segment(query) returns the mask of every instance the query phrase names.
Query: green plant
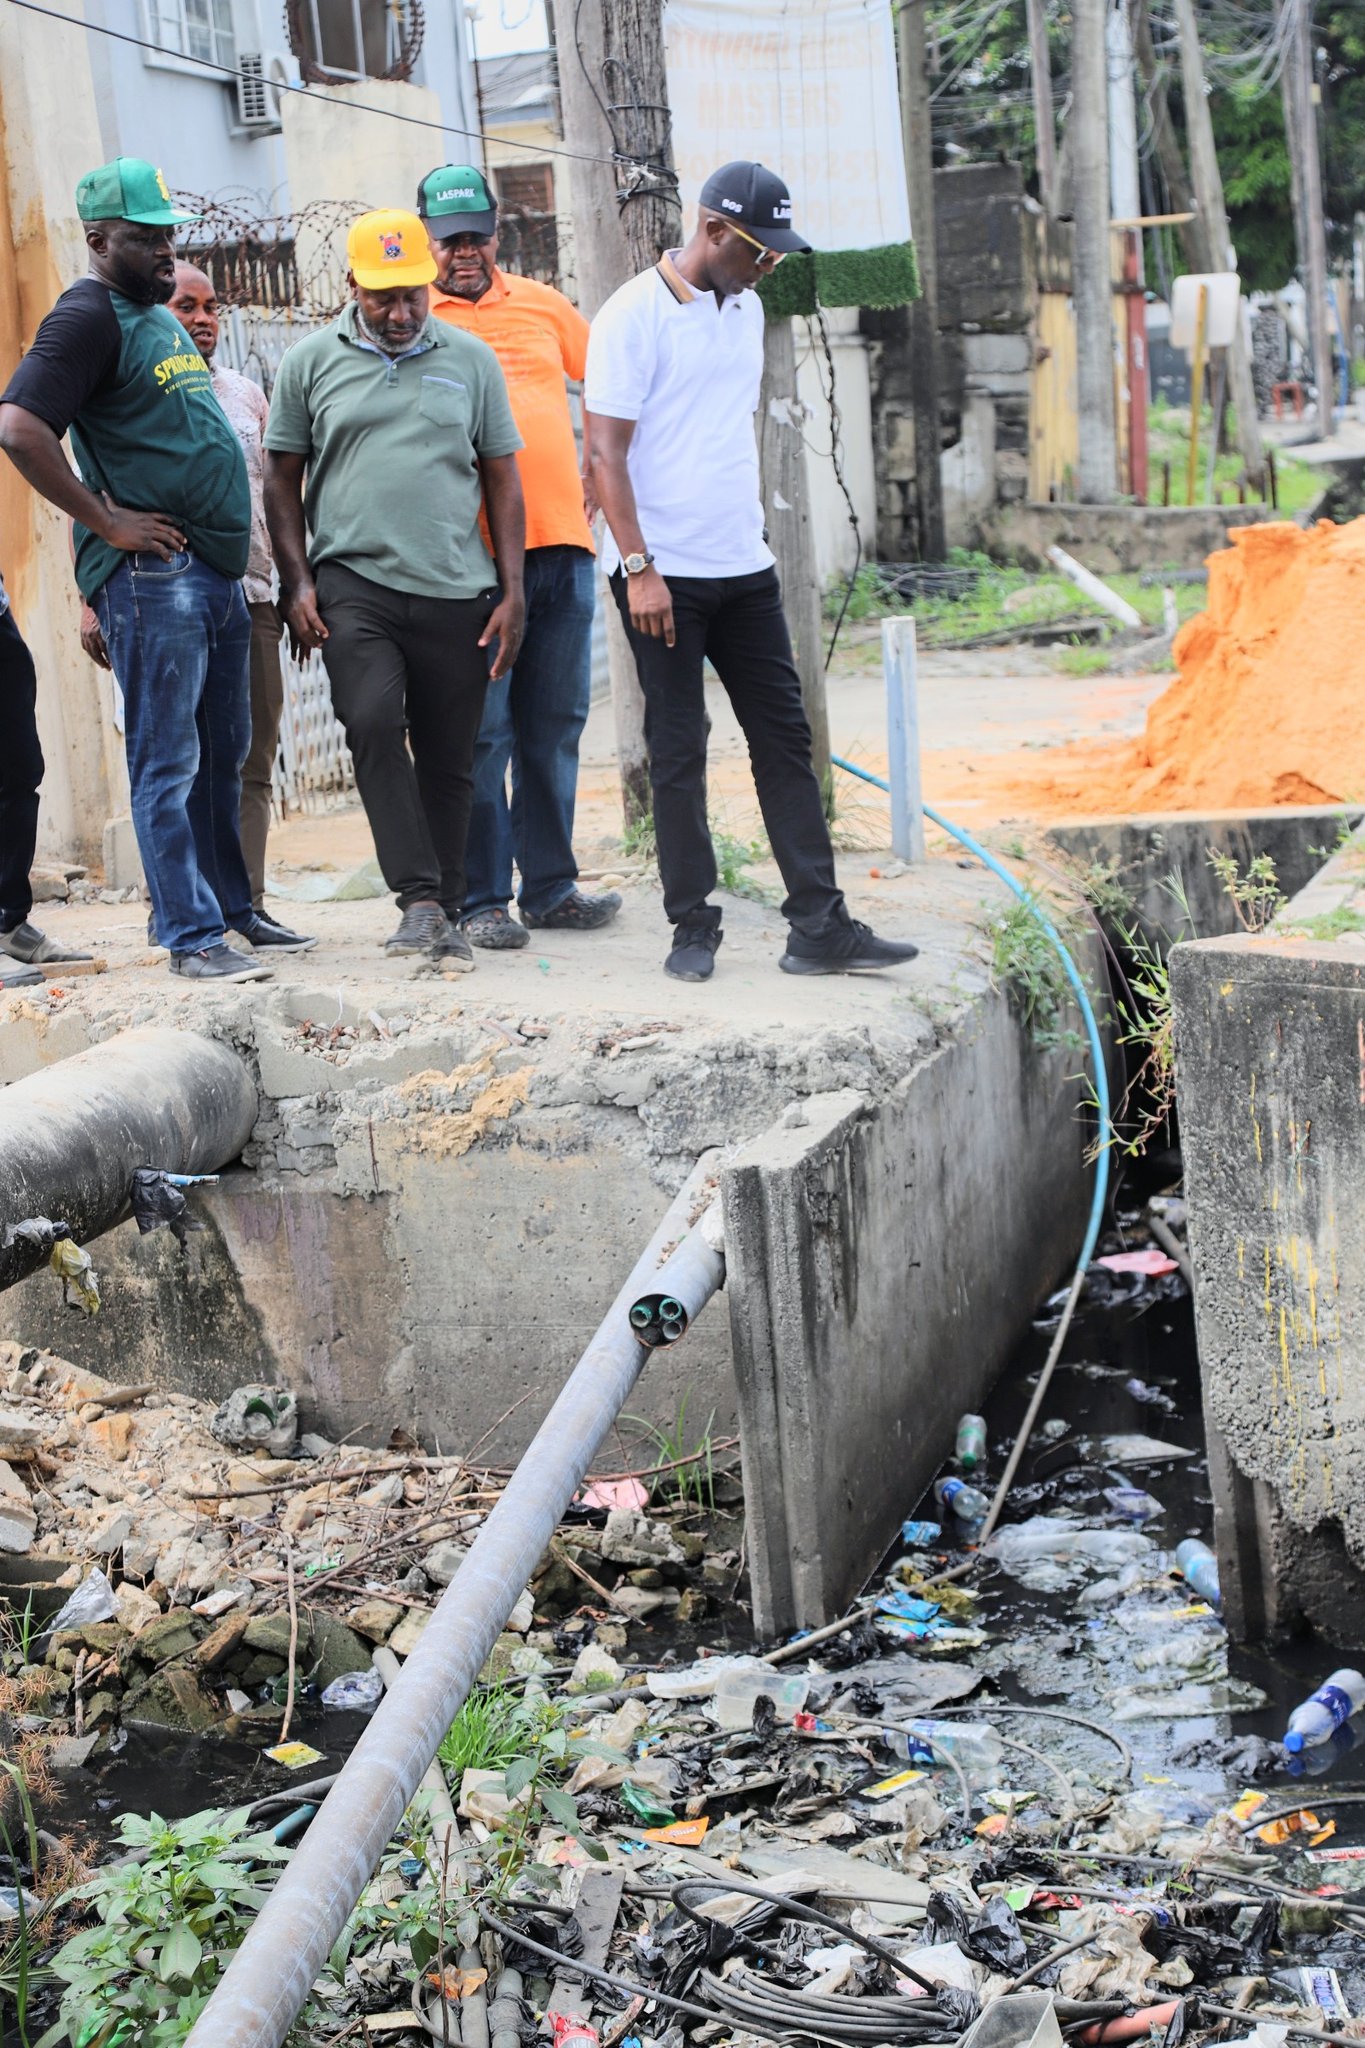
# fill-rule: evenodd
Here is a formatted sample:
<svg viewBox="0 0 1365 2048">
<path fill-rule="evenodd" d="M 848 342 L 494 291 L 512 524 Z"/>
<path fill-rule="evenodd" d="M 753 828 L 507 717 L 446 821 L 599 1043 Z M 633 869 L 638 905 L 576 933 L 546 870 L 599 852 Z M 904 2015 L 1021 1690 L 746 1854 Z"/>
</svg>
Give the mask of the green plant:
<svg viewBox="0 0 1365 2048">
<path fill-rule="evenodd" d="M 1115 863 L 1096 859 L 1081 871 L 1077 878 L 1082 893 L 1100 920 L 1116 927 L 1131 919 L 1136 908 L 1131 894 L 1119 878 L 1119 869 Z"/>
<path fill-rule="evenodd" d="M 0 1610 L 0 1636 L 17 1656 L 21 1664 L 28 1664 L 31 1658 L 29 1654 L 34 1632 L 33 1596 L 30 1590 L 22 1613 L 16 1614 L 11 1606 Z"/>
<path fill-rule="evenodd" d="M 1062 1030 L 1061 1019 L 1070 997 L 1070 986 L 1058 953 L 1034 912 L 1043 900 L 1031 889 L 1026 899 L 1013 899 L 1008 907 L 988 918 L 984 927 L 991 942 L 993 976 L 997 984 L 1004 987 L 1035 1045 L 1044 1050 L 1062 1044 L 1079 1047 L 1081 1040 L 1073 1029 Z"/>
<path fill-rule="evenodd" d="M 650 1493 L 664 1497 L 671 1493 L 682 1502 L 694 1501 L 697 1506 L 714 1513 L 713 1425 L 715 1410 L 711 1410 L 696 1442 L 690 1445 L 687 1424 L 688 1393 L 680 1397 L 673 1424 L 665 1428 L 642 1416 L 625 1414 L 621 1420 L 633 1423 L 653 1445 L 659 1465 L 669 1465 L 674 1469 L 653 1475 Z"/>
<path fill-rule="evenodd" d="M 719 885 L 731 894 L 769 905 L 778 899 L 774 890 L 757 882 L 746 872 L 750 864 L 771 858 L 771 851 L 765 839 L 760 837 L 747 841 L 737 839 L 713 820 L 711 830 L 716 859 Z"/>
<path fill-rule="evenodd" d="M 209 1998 L 228 1957 L 239 1946 L 266 1895 L 253 1870 L 288 1860 L 270 1835 L 251 1832 L 245 1809 L 230 1813 L 204 1812 L 172 1824 L 157 1816 L 121 1815 L 117 1825 L 123 1842 L 140 1860 L 110 1864 L 67 1897 L 87 1903 L 99 1923 L 70 1938 L 53 1957 L 52 1969 L 65 1985 L 58 2027 L 45 2036 L 40 2048 L 66 2040 L 81 2048 L 178 2048 Z M 290 2041 L 307 2042 L 317 2014 L 309 2003 Z"/>
<path fill-rule="evenodd" d="M 497 1684 L 479 1688 L 470 1694 L 441 1743 L 438 1757 L 455 1780 L 467 1769 L 505 1769 L 522 1751 L 535 1722 L 519 1689 Z"/>
<path fill-rule="evenodd" d="M 1263 931 L 1288 900 L 1280 888 L 1273 858 L 1267 854 L 1255 855 L 1244 870 L 1231 855 L 1215 850 L 1208 853 L 1208 861 L 1232 904 L 1238 921 L 1247 932 L 1256 933 Z"/>
<path fill-rule="evenodd" d="M 1075 645 L 1067 645 L 1057 649 L 1054 658 L 1054 665 L 1061 673 L 1080 678 L 1106 673 L 1112 666 L 1112 655 L 1106 648 Z"/>
<path fill-rule="evenodd" d="M 621 841 L 622 851 L 627 858 L 638 860 L 645 864 L 657 864 L 657 841 L 653 811 L 626 822 Z"/>
<path fill-rule="evenodd" d="M 557 1872 L 528 1861 L 528 1845 L 547 1819 L 575 1835 L 580 1847 L 595 1860 L 607 1861 L 607 1853 L 599 1844 L 576 1834 L 580 1821 L 576 1801 L 560 1781 L 585 1756 L 599 1755 L 619 1764 L 619 1753 L 585 1738 L 572 1736 L 564 1724 L 565 1709 L 542 1693 L 528 1694 L 522 1723 L 523 1751 L 503 1771 L 502 1790 L 512 1805 L 507 1819 L 494 1831 L 483 1856 L 496 1873 L 493 1892 L 501 1898 L 524 1871 L 546 1885 L 557 1884 Z"/>
<path fill-rule="evenodd" d="M 1174 1017 L 1167 956 L 1134 925 L 1119 924 L 1117 929 L 1126 954 L 1125 993 L 1115 999 L 1121 1047 L 1141 1050 L 1142 1057 L 1113 1109 L 1108 1130 L 1100 1134 L 1098 1146 L 1111 1146 L 1131 1159 L 1144 1154 L 1154 1134 L 1168 1123 L 1174 1105 L 1175 1087 Z M 1169 944 L 1184 936 L 1197 936 L 1184 883 L 1173 874 L 1162 885 L 1178 909 L 1177 929 Z M 1092 1084 L 1089 1097 L 1092 1108 L 1099 1110 Z"/>
<path fill-rule="evenodd" d="M 0 1799 L 0 1841 L 14 1878 L 17 1915 L 13 1937 L 0 1942 L 0 2041 L 4 2041 L 3 2015 L 8 2005 L 14 2009 L 21 2048 L 30 2048 L 27 2026 L 31 1993 L 45 1973 L 34 1961 L 34 1949 L 52 1909 L 40 1907 L 37 1917 L 31 1918 L 21 1864 L 5 1814 L 4 1801 Z M 35 1815 L 25 1777 L 16 1764 L 0 1759 L 0 1789 L 7 1778 L 19 1811 L 20 1829 L 27 1850 L 29 1871 L 36 1880 L 39 1864 L 39 1848 Z"/>
<path fill-rule="evenodd" d="M 1317 940 L 1334 940 L 1340 937 L 1365 932 L 1365 914 L 1349 905 L 1342 904 L 1327 912 L 1296 921 L 1280 928 L 1295 936 L 1304 935 Z"/>
</svg>

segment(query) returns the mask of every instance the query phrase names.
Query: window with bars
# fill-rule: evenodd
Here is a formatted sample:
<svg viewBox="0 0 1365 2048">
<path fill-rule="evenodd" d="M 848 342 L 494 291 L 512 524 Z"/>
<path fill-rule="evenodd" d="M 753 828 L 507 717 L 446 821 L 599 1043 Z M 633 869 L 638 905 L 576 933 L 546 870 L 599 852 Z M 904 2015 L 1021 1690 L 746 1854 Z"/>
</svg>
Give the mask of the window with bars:
<svg viewBox="0 0 1365 2048">
<path fill-rule="evenodd" d="M 387 4 L 387 0 L 303 0 L 297 11 L 303 48 L 296 52 L 333 75 L 360 78 L 382 76 L 391 69 L 401 54 L 400 11 Z"/>
<path fill-rule="evenodd" d="M 231 0 L 146 0 L 148 39 L 168 55 L 211 63 L 234 69 L 236 64 Z"/>
</svg>

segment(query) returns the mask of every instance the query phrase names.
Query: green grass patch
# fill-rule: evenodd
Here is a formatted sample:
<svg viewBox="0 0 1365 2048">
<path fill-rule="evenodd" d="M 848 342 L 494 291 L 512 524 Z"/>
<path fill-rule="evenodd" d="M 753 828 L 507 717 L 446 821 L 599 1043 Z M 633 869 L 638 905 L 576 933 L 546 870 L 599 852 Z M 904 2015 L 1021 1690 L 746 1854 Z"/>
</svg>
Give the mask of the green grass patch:
<svg viewBox="0 0 1365 2048">
<path fill-rule="evenodd" d="M 1365 933 L 1365 914 L 1348 905 L 1342 904 L 1328 912 L 1304 919 L 1298 919 L 1279 927 L 1287 936 L 1305 936 L 1322 941 L 1331 941 L 1344 936 Z"/>
</svg>

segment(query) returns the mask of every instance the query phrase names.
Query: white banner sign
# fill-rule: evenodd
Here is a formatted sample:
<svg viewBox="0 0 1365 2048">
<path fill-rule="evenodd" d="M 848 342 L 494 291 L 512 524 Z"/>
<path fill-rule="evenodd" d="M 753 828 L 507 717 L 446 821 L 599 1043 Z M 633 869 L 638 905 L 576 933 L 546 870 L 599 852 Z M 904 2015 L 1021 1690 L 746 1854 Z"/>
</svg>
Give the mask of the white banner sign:
<svg viewBox="0 0 1365 2048">
<path fill-rule="evenodd" d="M 911 227 L 905 178 L 891 0 L 665 0 L 664 31 L 674 156 L 689 227 L 701 185 L 714 169 L 735 159 L 756 160 L 780 174 L 793 192 L 793 225 L 819 249 L 869 248 L 910 240 Z"/>
</svg>

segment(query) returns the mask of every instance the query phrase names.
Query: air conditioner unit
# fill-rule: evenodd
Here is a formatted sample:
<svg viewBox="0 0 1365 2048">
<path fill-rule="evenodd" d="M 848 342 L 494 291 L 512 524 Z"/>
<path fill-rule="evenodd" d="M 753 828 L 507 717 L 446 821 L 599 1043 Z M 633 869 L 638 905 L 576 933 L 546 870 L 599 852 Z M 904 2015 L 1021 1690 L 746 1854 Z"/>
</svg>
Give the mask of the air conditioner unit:
<svg viewBox="0 0 1365 2048">
<path fill-rule="evenodd" d="M 239 48 L 237 59 L 237 107 L 239 124 L 242 128 L 259 133 L 265 131 L 278 132 L 281 126 L 280 103 L 282 92 L 298 82 L 297 65 L 288 53 L 244 50 Z"/>
</svg>

